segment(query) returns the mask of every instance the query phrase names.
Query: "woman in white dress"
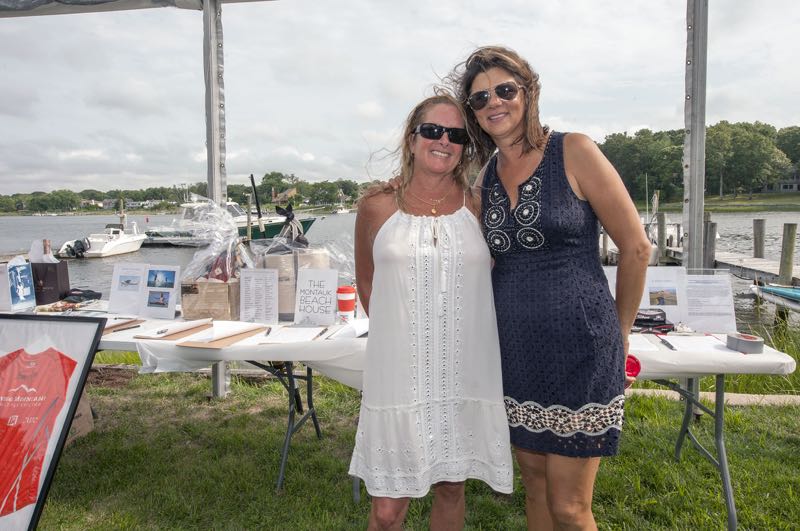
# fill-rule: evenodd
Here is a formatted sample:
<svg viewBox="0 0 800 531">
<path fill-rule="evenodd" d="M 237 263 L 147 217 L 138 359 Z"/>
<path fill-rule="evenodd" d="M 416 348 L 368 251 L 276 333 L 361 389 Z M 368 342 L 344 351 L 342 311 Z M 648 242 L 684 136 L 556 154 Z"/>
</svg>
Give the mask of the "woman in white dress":
<svg viewBox="0 0 800 531">
<path fill-rule="evenodd" d="M 472 151 L 461 108 L 449 94 L 438 94 L 419 103 L 407 118 L 401 149 L 401 165 L 397 192 L 388 187 L 371 189 L 360 202 L 355 226 L 355 252 L 357 289 L 370 324 L 360 417 L 349 474 L 362 478 L 372 499 L 368 529 L 401 529 L 411 498 L 423 497 L 434 487 L 431 529 L 463 529 L 465 512 L 464 483 L 467 478 L 479 479 L 503 494 L 512 492 L 513 470 L 503 398 L 499 348 L 490 274 L 490 255 L 483 240 L 467 178 Z"/>
</svg>

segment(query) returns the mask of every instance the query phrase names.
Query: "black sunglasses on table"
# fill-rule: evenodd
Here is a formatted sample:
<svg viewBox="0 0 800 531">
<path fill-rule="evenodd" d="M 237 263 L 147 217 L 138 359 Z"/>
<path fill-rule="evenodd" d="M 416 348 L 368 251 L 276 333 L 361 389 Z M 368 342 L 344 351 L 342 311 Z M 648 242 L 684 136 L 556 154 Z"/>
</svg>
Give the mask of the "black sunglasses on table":
<svg viewBox="0 0 800 531">
<path fill-rule="evenodd" d="M 469 136 L 465 128 L 451 128 L 431 123 L 424 123 L 417 126 L 414 131 L 415 134 L 419 134 L 424 138 L 431 140 L 439 140 L 445 132 L 448 134 L 449 141 L 455 144 L 463 145 L 469 143 Z"/>
<path fill-rule="evenodd" d="M 507 101 L 513 100 L 521 89 L 515 82 L 505 82 L 499 84 L 492 89 L 498 98 Z M 468 105 L 475 111 L 483 109 L 490 102 L 490 90 L 482 90 L 472 93 L 467 99 Z"/>
</svg>

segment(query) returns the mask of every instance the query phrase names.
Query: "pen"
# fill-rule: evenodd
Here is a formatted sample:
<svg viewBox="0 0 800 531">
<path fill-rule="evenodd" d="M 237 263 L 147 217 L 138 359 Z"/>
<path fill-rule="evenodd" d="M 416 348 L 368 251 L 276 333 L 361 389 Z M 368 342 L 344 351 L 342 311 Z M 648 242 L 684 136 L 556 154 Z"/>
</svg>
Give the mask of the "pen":
<svg viewBox="0 0 800 531">
<path fill-rule="evenodd" d="M 324 328 L 323 328 L 321 332 L 315 336 L 312 340 L 316 340 L 317 339 L 327 332 L 328 328 L 326 327 Z"/>
<path fill-rule="evenodd" d="M 114 329 L 113 332 L 115 332 L 133 329 L 135 328 L 139 328 L 141 326 L 138 324 L 130 326 Z"/>
<path fill-rule="evenodd" d="M 661 343 L 671 350 L 676 350 L 676 348 L 674 346 L 661 336 L 659 335 L 657 335 L 657 336 Z"/>
<path fill-rule="evenodd" d="M 269 325 L 266 329 L 265 334 L 263 335 L 267 336 L 269 335 L 272 329 Z"/>
</svg>

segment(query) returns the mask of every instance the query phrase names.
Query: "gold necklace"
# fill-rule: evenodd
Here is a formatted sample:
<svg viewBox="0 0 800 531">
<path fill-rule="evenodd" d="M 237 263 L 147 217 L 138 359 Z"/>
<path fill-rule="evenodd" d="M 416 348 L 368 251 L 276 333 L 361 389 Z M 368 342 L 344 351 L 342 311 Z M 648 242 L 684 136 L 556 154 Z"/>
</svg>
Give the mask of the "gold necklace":
<svg viewBox="0 0 800 531">
<path fill-rule="evenodd" d="M 431 206 L 431 214 L 437 214 L 437 207 L 449 196 L 452 191 L 453 187 L 451 186 L 448 190 L 446 194 L 439 199 L 431 199 L 427 200 L 418 196 L 409 189 L 406 191 L 416 199 L 426 204 Z"/>
</svg>

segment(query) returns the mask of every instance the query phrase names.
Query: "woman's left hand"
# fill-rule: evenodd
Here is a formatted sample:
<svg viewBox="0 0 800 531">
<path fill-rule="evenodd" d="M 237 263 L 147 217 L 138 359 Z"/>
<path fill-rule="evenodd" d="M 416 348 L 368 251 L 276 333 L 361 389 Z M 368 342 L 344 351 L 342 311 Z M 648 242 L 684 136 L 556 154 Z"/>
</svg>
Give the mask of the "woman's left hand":
<svg viewBox="0 0 800 531">
<path fill-rule="evenodd" d="M 626 374 L 625 376 L 625 380 L 624 387 L 626 389 L 630 387 L 634 382 L 635 384 L 636 378 L 632 376 Z"/>
</svg>

